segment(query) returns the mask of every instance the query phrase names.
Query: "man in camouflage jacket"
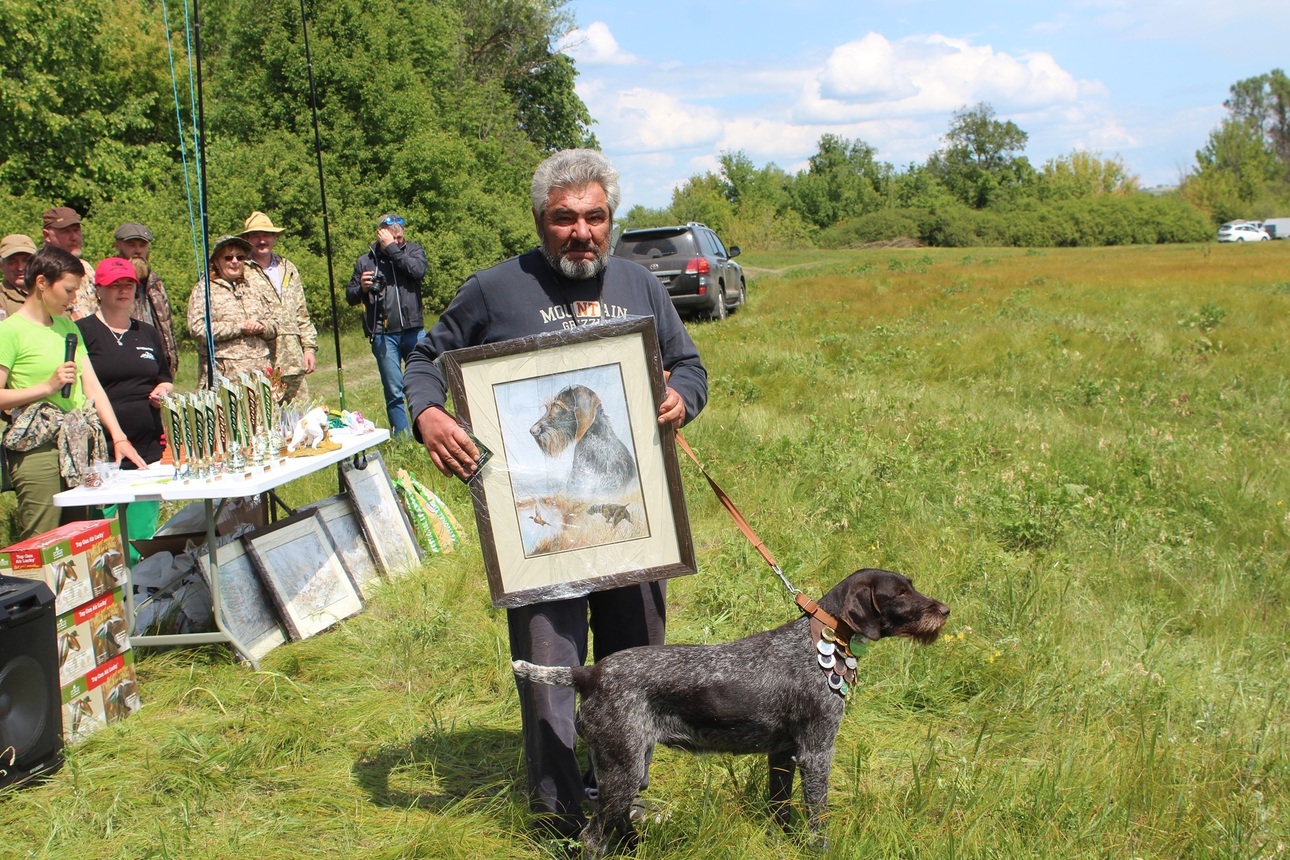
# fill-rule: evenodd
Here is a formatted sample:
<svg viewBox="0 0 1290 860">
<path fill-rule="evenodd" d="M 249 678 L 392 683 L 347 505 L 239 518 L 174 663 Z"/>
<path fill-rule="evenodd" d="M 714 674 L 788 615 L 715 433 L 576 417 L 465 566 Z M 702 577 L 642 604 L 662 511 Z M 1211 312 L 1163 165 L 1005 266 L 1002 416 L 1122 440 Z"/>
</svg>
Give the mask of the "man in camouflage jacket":
<svg viewBox="0 0 1290 860">
<path fill-rule="evenodd" d="M 132 263 L 140 282 L 131 316 L 154 327 L 160 335 L 172 376 L 176 375 L 178 364 L 178 351 L 173 329 L 172 312 L 168 296 L 161 278 L 150 267 L 150 246 L 154 236 L 147 227 L 137 222 L 127 222 L 120 225 L 114 233 L 114 247 L 118 255 Z"/>
<path fill-rule="evenodd" d="M 284 390 L 283 401 L 308 401 L 308 388 L 305 376 L 314 372 L 316 365 L 317 331 L 309 316 L 302 281 L 296 266 L 273 250 L 279 235 L 285 229 L 274 226 L 267 214 L 257 211 L 247 218 L 241 236 L 251 245 L 252 254 L 246 265 L 246 278 L 270 299 L 277 328 L 274 368 L 280 373 Z"/>
</svg>

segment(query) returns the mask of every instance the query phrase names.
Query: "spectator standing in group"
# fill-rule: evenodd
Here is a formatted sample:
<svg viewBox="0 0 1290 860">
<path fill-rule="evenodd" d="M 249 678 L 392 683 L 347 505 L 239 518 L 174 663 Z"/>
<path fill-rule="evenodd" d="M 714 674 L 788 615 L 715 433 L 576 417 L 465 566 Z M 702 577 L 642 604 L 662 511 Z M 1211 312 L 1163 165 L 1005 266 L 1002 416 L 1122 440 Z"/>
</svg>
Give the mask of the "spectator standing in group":
<svg viewBox="0 0 1290 860">
<path fill-rule="evenodd" d="M 425 336 L 422 303 L 422 282 L 428 268 L 425 250 L 419 244 L 407 240 L 404 233 L 405 219 L 391 212 L 378 220 L 375 243 L 357 260 L 345 293 L 349 305 L 362 305 L 363 332 L 369 337 L 380 374 L 391 433 L 396 436 L 411 434 L 411 427 L 404 400 L 404 367 L 416 344 Z"/>
<path fill-rule="evenodd" d="M 73 320 L 93 313 L 98 308 L 94 290 L 93 267 L 82 258 L 83 244 L 83 229 L 80 217 L 75 209 L 64 206 L 46 210 L 42 217 L 42 239 L 45 247 L 56 247 L 66 251 L 81 260 L 84 273 L 73 304 L 68 313 Z"/>
<path fill-rule="evenodd" d="M 216 241 L 209 260 L 208 275 L 197 282 L 190 295 L 187 310 L 188 331 L 199 344 L 201 373 L 209 382 L 206 297 L 209 284 L 210 326 L 215 355 L 215 373 L 234 379 L 239 372 L 269 371 L 274 363 L 273 346 L 277 330 L 269 297 L 246 278 L 246 263 L 252 252 L 250 244 L 240 236 L 226 235 Z"/>
<path fill-rule="evenodd" d="M 95 279 L 99 307 L 95 314 L 76 321 L 88 356 L 122 430 L 138 455 L 147 463 L 159 462 L 162 455 L 161 399 L 173 391 L 173 380 L 161 337 L 156 328 L 134 317 L 137 291 L 140 285 L 135 266 L 124 258 L 111 256 L 96 266 Z M 133 538 L 146 539 L 156 532 L 160 504 L 154 500 L 129 503 L 126 509 L 128 531 Z M 112 518 L 117 512 L 114 505 L 103 512 Z M 138 559 L 138 552 L 131 548 L 132 563 Z M 133 468 L 133 463 L 123 463 L 123 469 Z"/>
<path fill-rule="evenodd" d="M 618 174 L 603 155 L 590 149 L 560 151 L 538 166 L 531 184 L 531 201 L 540 247 L 470 276 L 408 362 L 407 397 L 416 432 L 432 461 L 445 475 L 469 476 L 480 454 L 463 429 L 444 408 L 447 386 L 435 360 L 446 351 L 563 329 L 568 321 L 587 326 L 632 316 L 654 316 L 667 387 L 658 409 L 658 423 L 679 426 L 695 417 L 707 401 L 707 375 L 696 348 L 659 280 L 638 264 L 608 254 L 613 218 L 620 196 Z M 541 602 L 507 610 L 511 657 L 543 665 L 574 666 L 585 662 L 590 627 L 596 661 L 623 648 L 664 643 L 665 582 L 655 581 L 604 590 L 579 597 Z M 575 753 L 575 690 L 517 681 L 531 807 L 556 834 L 575 839 L 586 822 L 581 809 L 586 787 Z"/>
<path fill-rule="evenodd" d="M 280 374 L 284 390 L 283 402 L 305 402 L 308 398 L 308 386 L 305 377 L 315 371 L 318 345 L 317 331 L 309 316 L 302 281 L 296 265 L 273 250 L 284 228 L 276 227 L 265 213 L 256 210 L 246 219 L 241 236 L 251 245 L 252 252 L 246 266 L 246 278 L 271 299 L 277 328 L 274 367 Z"/>
<path fill-rule="evenodd" d="M 114 246 L 118 256 L 129 261 L 134 265 L 139 284 L 135 294 L 131 317 L 153 327 L 161 339 L 166 363 L 173 379 L 178 367 L 178 350 L 173 330 L 172 311 L 168 295 L 160 276 L 150 268 L 150 248 L 154 238 L 152 233 L 146 226 L 136 222 L 127 222 L 120 225 L 114 233 Z"/>
<path fill-rule="evenodd" d="M 106 441 L 113 443 L 116 461 L 128 460 L 141 467 L 145 465 L 121 427 L 79 339 L 80 332 L 65 313 L 75 300 L 84 270 L 79 259 L 59 248 L 48 246 L 30 257 L 25 274 L 29 295 L 22 308 L 0 323 L 0 409 L 10 413 L 10 425 L 2 438 L 17 499 L 19 541 L 87 516 L 83 508 L 57 508 L 51 498 L 68 487 L 67 478 L 82 476 L 96 457 L 107 457 Z M 78 336 L 73 360 L 65 359 L 68 334 Z"/>
<path fill-rule="evenodd" d="M 0 271 L 3 275 L 3 282 L 0 286 L 0 320 L 17 311 L 25 301 L 27 296 L 24 271 L 27 262 L 36 251 L 34 243 L 28 236 L 21 234 L 10 234 L 0 240 Z"/>
</svg>

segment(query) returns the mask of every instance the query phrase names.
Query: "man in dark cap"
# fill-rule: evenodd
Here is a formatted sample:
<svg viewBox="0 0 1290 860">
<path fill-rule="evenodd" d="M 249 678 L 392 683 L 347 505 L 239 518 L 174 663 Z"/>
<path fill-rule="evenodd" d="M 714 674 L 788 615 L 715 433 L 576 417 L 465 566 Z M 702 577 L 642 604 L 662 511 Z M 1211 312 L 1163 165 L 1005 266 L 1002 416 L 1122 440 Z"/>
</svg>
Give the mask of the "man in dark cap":
<svg viewBox="0 0 1290 860">
<path fill-rule="evenodd" d="M 172 311 L 166 290 L 160 277 L 150 268 L 149 259 L 153 233 L 145 226 L 136 222 L 127 222 L 120 225 L 114 233 L 114 246 L 118 255 L 133 264 L 139 280 L 132 317 L 153 326 L 160 334 L 172 377 L 177 372 L 178 354 L 173 330 Z"/>
<path fill-rule="evenodd" d="M 24 234 L 9 234 L 0 241 L 0 270 L 3 274 L 3 283 L 0 290 L 0 320 L 13 313 L 26 301 L 27 291 L 25 283 L 25 268 L 27 261 L 36 251 L 34 242 Z"/>
<path fill-rule="evenodd" d="M 80 216 L 74 208 L 64 206 L 45 210 L 42 219 L 42 237 L 44 245 L 60 248 L 81 259 L 83 247 L 83 232 Z M 82 259 L 85 274 L 68 315 L 73 319 L 93 315 L 99 306 L 94 286 L 94 271 L 92 266 Z"/>
</svg>

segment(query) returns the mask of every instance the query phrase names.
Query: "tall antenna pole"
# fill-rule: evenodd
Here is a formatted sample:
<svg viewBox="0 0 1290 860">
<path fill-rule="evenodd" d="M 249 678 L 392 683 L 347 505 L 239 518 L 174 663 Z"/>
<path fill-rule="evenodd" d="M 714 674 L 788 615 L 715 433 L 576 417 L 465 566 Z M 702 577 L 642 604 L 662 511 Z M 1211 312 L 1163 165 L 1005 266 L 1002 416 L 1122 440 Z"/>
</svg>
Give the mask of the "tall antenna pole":
<svg viewBox="0 0 1290 860">
<path fill-rule="evenodd" d="M 210 249 L 209 242 L 208 207 L 206 172 L 206 159 L 200 18 L 199 0 L 194 0 L 193 28 L 197 75 L 198 115 L 198 137 L 196 149 L 199 169 L 199 192 L 204 274 L 200 282 L 205 284 L 205 313 L 207 365 L 207 387 L 213 387 L 215 376 L 215 347 L 211 319 L 211 288 L 209 266 Z"/>
<path fill-rule="evenodd" d="M 343 412 L 346 408 L 346 404 L 341 353 L 335 281 L 334 277 L 328 213 L 319 123 L 319 117 L 308 33 L 307 14 L 304 0 L 300 0 L 302 27 L 308 77 L 320 193 L 331 308 L 332 326 L 334 342 L 340 407 Z"/>
</svg>

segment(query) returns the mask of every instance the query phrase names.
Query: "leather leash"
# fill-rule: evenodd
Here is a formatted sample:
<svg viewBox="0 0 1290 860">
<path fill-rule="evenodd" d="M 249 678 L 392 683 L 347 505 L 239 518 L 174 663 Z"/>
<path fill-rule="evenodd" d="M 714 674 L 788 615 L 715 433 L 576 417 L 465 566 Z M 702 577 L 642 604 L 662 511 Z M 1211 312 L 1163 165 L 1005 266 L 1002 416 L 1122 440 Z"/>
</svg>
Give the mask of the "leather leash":
<svg viewBox="0 0 1290 860">
<path fill-rule="evenodd" d="M 791 584 L 763 542 L 731 499 L 702 465 L 678 429 L 675 434 L 676 442 L 695 464 L 706 479 L 718 499 L 738 527 L 783 583 L 793 596 L 794 601 L 803 613 L 817 620 L 825 626 L 841 634 L 843 631 L 839 629 L 839 620 L 823 609 L 815 602 Z"/>
</svg>

